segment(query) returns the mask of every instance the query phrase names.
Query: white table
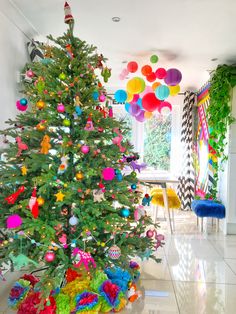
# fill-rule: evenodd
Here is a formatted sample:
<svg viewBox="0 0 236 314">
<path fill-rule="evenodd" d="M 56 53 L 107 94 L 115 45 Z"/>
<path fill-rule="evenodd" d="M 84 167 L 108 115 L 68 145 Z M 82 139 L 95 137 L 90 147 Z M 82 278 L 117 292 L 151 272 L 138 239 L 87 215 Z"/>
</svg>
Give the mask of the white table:
<svg viewBox="0 0 236 314">
<path fill-rule="evenodd" d="M 167 217 L 170 228 L 171 234 L 173 234 L 173 230 L 175 229 L 174 220 L 174 212 L 172 209 L 172 219 L 173 225 L 172 227 L 170 212 L 168 200 L 167 191 L 167 183 L 171 183 L 176 184 L 179 182 L 177 178 L 165 176 L 158 176 L 144 175 L 140 174 L 139 176 L 138 174 L 138 180 L 141 182 L 143 182 L 150 185 L 160 185 L 162 189 L 163 193 L 164 205 L 165 211 L 166 211 L 168 215 Z M 155 208 L 154 222 L 155 221 L 156 221 L 157 212 L 157 208 Z"/>
</svg>

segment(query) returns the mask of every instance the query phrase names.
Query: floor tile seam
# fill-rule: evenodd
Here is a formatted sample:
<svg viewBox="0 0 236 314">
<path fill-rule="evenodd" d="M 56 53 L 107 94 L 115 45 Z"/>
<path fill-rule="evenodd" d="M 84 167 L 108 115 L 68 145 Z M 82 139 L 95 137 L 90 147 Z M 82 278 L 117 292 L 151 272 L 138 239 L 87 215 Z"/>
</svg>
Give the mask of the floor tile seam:
<svg viewBox="0 0 236 314">
<path fill-rule="evenodd" d="M 226 259 L 224 259 L 224 261 L 234 274 L 236 275 L 236 271 L 234 271 L 234 269 L 229 265 L 231 264 L 228 264 Z M 236 260 L 236 259 L 235 258 L 235 260 Z"/>
<path fill-rule="evenodd" d="M 215 251 L 221 258 L 222 256 L 220 253 L 220 251 L 218 251 L 217 247 L 215 247 L 211 240 L 208 239 L 208 241 Z"/>
</svg>

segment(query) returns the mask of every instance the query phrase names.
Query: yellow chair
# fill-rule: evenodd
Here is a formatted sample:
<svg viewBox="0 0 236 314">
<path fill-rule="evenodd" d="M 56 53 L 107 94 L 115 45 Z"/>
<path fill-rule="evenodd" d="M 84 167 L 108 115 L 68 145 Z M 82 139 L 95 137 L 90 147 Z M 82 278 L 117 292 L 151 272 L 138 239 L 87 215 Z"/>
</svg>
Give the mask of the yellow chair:
<svg viewBox="0 0 236 314">
<path fill-rule="evenodd" d="M 168 215 L 170 218 L 170 213 L 169 209 L 172 209 L 172 213 L 173 227 L 174 225 L 174 213 L 173 209 L 179 209 L 181 205 L 180 199 L 179 198 L 174 189 L 170 188 L 167 188 L 166 190 L 167 200 L 167 204 L 165 204 L 163 193 L 163 189 L 159 188 L 153 188 L 150 192 L 150 194 L 152 197 L 151 203 L 156 207 L 154 207 L 155 209 L 154 220 L 156 223 L 157 213 L 157 208 L 158 206 L 162 207 L 168 211 Z M 171 225 L 171 220 L 170 223 Z"/>
</svg>

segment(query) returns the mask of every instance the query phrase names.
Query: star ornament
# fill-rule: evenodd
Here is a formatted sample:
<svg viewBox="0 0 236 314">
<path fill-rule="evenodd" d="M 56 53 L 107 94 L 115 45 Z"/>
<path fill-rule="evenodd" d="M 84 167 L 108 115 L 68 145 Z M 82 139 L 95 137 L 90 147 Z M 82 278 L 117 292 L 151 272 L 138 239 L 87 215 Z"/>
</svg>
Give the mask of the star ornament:
<svg viewBox="0 0 236 314">
<path fill-rule="evenodd" d="M 26 175 L 28 170 L 26 166 L 22 166 L 21 169 L 22 175 L 25 176 Z"/>
<path fill-rule="evenodd" d="M 62 201 L 63 201 L 65 196 L 60 190 L 56 195 L 55 193 L 56 199 L 57 202 Z"/>
</svg>

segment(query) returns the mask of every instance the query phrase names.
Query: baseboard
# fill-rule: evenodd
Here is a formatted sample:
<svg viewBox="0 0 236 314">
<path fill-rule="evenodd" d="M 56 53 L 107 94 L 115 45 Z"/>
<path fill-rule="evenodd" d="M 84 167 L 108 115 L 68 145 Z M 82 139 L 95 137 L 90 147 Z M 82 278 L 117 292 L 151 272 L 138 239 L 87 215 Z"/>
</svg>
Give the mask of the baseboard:
<svg viewBox="0 0 236 314">
<path fill-rule="evenodd" d="M 226 223 L 226 234 L 230 235 L 235 234 L 236 234 L 236 223 Z"/>
</svg>

